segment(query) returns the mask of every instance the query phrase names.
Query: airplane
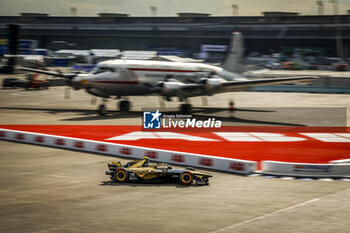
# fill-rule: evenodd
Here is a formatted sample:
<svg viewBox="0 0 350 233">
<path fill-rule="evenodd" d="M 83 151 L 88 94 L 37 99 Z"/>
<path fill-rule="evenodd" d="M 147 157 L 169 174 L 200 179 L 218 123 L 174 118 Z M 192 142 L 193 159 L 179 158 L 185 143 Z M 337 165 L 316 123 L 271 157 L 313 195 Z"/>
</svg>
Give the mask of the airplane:
<svg viewBox="0 0 350 233">
<path fill-rule="evenodd" d="M 21 70 L 59 77 L 66 79 L 68 84 L 77 90 L 84 89 L 91 95 L 103 98 L 103 103 L 99 105 L 97 112 L 101 115 L 105 115 L 107 111 L 104 103 L 110 98 L 122 99 L 119 103 L 119 111 L 128 111 L 131 106 L 130 102 L 126 99 L 129 96 L 137 96 L 158 95 L 170 102 L 176 96 L 182 104 L 180 106 L 180 113 L 191 113 L 192 105 L 188 103 L 188 98 L 199 96 L 209 96 L 220 93 L 246 90 L 259 85 L 275 84 L 304 81 L 308 81 L 317 77 L 311 76 L 306 76 L 275 78 L 251 79 L 246 78 L 241 74 L 242 70 L 241 62 L 243 55 L 243 35 L 239 32 L 233 32 L 231 38 L 231 43 L 226 59 L 221 67 L 202 63 L 191 63 L 160 61 L 146 60 L 130 60 L 116 59 L 103 61 L 97 64 L 95 68 L 89 73 L 80 73 L 64 74 L 60 72 L 41 70 L 23 67 L 20 67 Z"/>
</svg>

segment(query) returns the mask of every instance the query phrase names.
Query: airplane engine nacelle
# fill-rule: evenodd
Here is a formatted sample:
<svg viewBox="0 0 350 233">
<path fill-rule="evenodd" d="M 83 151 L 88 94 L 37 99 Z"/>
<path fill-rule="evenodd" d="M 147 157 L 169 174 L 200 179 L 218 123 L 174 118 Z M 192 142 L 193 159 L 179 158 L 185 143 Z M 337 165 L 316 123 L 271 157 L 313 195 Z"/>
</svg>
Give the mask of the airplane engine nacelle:
<svg viewBox="0 0 350 233">
<path fill-rule="evenodd" d="M 179 82 L 175 82 L 169 81 L 167 82 L 159 82 L 157 86 L 161 88 L 161 91 L 162 95 L 166 96 L 170 96 L 175 95 L 182 86 L 183 84 Z"/>
<path fill-rule="evenodd" d="M 182 84 L 177 82 L 165 82 L 163 86 L 164 89 L 174 91 L 172 90 L 177 90 L 181 88 Z"/>
<path fill-rule="evenodd" d="M 210 78 L 212 79 L 208 79 L 206 83 L 208 85 L 212 87 L 216 87 L 221 86 L 221 84 L 224 80 L 220 78 Z"/>
<path fill-rule="evenodd" d="M 207 88 L 216 87 L 221 86 L 222 82 L 226 81 L 225 80 L 221 78 L 204 78 L 200 80 L 200 84 L 201 83 Z"/>
</svg>

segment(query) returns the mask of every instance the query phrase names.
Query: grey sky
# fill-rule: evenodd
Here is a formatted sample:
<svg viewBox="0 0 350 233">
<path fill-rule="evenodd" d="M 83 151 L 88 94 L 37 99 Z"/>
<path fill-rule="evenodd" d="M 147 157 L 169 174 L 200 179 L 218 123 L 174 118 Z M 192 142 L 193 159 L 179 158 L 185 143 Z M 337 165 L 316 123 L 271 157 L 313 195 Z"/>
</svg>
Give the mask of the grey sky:
<svg viewBox="0 0 350 233">
<path fill-rule="evenodd" d="M 66 16 L 70 15 L 70 7 L 76 7 L 78 12 L 78 16 L 96 16 L 97 13 L 126 13 L 132 16 L 150 16 L 151 13 L 150 6 L 157 6 L 157 16 L 175 16 L 177 12 L 188 12 L 209 13 L 216 16 L 228 16 L 232 15 L 232 4 L 239 4 L 239 15 L 243 16 L 254 15 L 260 15 L 264 11 L 279 11 L 298 12 L 304 15 L 313 15 L 317 14 L 316 0 L 61 0 L 57 1 L 47 0 L 0 0 L 0 15 L 17 15 L 22 12 L 27 12 L 48 13 L 57 16 Z M 345 14 L 347 10 L 350 10 L 350 0 L 339 0 L 339 5 L 340 13 Z M 327 0 L 323 0 L 325 14 L 332 14 L 332 4 Z"/>
</svg>

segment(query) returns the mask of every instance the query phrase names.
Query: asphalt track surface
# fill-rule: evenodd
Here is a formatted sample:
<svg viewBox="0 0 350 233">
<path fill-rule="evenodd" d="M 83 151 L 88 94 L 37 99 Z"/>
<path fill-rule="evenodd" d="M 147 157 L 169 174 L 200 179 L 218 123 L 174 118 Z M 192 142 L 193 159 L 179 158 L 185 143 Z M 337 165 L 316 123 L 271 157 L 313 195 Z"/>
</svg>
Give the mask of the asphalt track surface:
<svg viewBox="0 0 350 233">
<path fill-rule="evenodd" d="M 107 162 L 117 159 L 124 162 L 128 160 L 99 155 L 10 142 L 0 141 L 1 160 L 0 167 L 0 232 L 188 232 L 348 232 L 350 228 L 350 182 L 325 179 L 315 180 L 307 180 L 253 176 L 248 177 L 210 171 L 213 176 L 210 186 L 183 186 L 175 183 L 165 184 L 112 184 L 104 174 Z M 94 110 L 96 106 L 90 105 L 90 96 L 80 91 L 71 93 L 71 100 L 64 100 L 64 89 L 59 87 L 41 91 L 26 91 L 19 89 L 0 90 L 0 124 L 48 124 L 93 125 L 140 124 L 140 118 L 135 114 L 122 114 L 113 111 L 106 117 L 98 117 Z M 333 107 L 350 107 L 349 95 L 302 94 L 284 93 L 251 93 L 243 92 L 216 96 L 209 98 L 209 107 L 225 108 L 229 98 L 234 98 L 238 106 L 243 108 L 264 107 Z M 143 107 L 159 104 L 158 99 L 153 97 L 131 99 L 137 112 Z M 191 104 L 203 107 L 201 98 L 195 98 Z M 115 110 L 115 102 L 110 102 L 107 107 Z M 174 108 L 178 103 L 165 103 Z"/>
</svg>

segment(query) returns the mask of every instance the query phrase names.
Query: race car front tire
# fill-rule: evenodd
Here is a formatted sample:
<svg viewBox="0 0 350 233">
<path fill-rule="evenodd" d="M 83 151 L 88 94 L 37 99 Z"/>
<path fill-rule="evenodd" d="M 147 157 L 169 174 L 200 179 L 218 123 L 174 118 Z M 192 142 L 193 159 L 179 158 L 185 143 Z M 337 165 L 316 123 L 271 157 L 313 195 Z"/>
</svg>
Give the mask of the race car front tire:
<svg viewBox="0 0 350 233">
<path fill-rule="evenodd" d="M 189 172 L 185 172 L 181 174 L 180 179 L 181 184 L 186 185 L 190 185 L 192 183 L 193 179 L 193 177 L 191 173 Z"/>
</svg>

